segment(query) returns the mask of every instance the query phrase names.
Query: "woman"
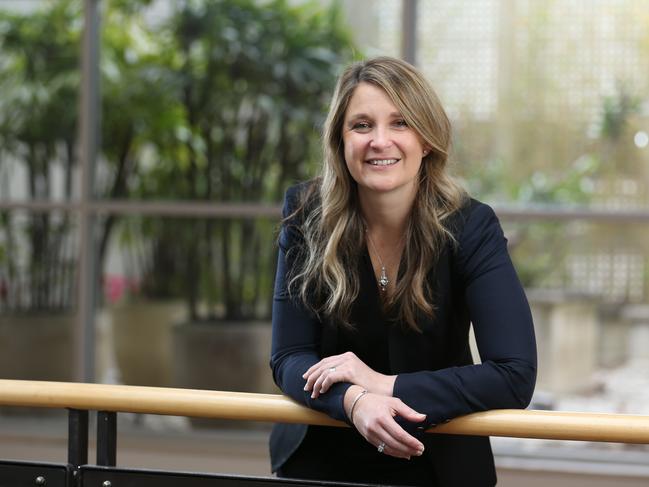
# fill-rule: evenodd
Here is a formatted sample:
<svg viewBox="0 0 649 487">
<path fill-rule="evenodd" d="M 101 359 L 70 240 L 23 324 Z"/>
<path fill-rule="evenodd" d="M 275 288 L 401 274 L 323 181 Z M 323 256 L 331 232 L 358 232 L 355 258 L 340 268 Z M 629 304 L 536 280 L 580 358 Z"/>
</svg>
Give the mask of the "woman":
<svg viewBox="0 0 649 487">
<path fill-rule="evenodd" d="M 384 484 L 443 486 L 491 486 L 497 482 L 488 437 L 424 434 L 426 429 L 460 415 L 495 408 L 525 408 L 531 399 L 536 375 L 536 351 L 530 309 L 509 257 L 500 224 L 490 207 L 469 198 L 447 173 L 447 160 L 451 136 L 449 120 L 430 85 L 414 67 L 397 59 L 381 57 L 350 65 L 339 79 L 324 129 L 324 162 L 320 178 L 287 190 L 274 295 L 271 365 L 275 381 L 284 393 L 297 401 L 347 423 L 354 428 L 276 424 L 270 439 L 272 469 L 283 477 Z M 474 366 L 467 336 L 472 321 L 482 362 Z"/>
</svg>

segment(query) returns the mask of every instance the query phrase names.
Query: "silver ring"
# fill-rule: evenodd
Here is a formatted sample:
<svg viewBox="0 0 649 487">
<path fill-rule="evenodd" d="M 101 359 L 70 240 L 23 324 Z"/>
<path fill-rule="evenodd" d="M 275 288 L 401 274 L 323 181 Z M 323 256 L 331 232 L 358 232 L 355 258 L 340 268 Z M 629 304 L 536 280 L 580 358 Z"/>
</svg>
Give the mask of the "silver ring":
<svg viewBox="0 0 649 487">
<path fill-rule="evenodd" d="M 378 445 L 377 450 L 379 453 L 383 453 L 384 450 L 386 445 L 384 444 L 386 443 L 382 442 Z"/>
<path fill-rule="evenodd" d="M 329 370 L 330 373 L 332 373 L 336 371 L 336 367 L 334 366 L 335 367 L 330 367 Z"/>
</svg>

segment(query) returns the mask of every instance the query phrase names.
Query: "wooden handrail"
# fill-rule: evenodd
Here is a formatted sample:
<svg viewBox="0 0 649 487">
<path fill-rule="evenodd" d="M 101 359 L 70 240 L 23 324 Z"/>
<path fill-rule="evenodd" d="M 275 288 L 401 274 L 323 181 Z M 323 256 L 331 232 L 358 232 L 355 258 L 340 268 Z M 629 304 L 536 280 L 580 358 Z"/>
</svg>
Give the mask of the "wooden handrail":
<svg viewBox="0 0 649 487">
<path fill-rule="evenodd" d="M 345 424 L 302 406 L 281 395 L 133 386 L 77 383 L 10 380 L 0 380 L 0 405 L 53 408 L 65 408 L 229 419 L 341 426 Z M 613 414 L 524 410 L 493 410 L 460 417 L 428 430 L 435 433 L 568 440 L 649 444 L 649 416 Z"/>
</svg>

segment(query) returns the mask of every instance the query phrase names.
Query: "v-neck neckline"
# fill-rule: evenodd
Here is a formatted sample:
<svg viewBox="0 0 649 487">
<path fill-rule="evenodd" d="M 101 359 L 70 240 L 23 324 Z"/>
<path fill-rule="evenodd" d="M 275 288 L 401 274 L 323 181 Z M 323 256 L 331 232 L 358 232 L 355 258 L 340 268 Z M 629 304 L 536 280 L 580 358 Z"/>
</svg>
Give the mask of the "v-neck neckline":
<svg viewBox="0 0 649 487">
<path fill-rule="evenodd" d="M 375 271 L 367 242 L 365 242 L 363 248 L 363 258 L 365 259 L 365 263 L 366 267 L 369 271 L 373 282 L 376 296 L 380 304 L 383 299 L 382 293 L 386 293 L 389 291 L 382 291 L 380 287 L 379 280 Z M 400 257 L 396 275 L 394 279 L 396 280 L 391 282 L 389 284 L 393 289 L 401 274 L 403 258 L 403 251 Z"/>
</svg>

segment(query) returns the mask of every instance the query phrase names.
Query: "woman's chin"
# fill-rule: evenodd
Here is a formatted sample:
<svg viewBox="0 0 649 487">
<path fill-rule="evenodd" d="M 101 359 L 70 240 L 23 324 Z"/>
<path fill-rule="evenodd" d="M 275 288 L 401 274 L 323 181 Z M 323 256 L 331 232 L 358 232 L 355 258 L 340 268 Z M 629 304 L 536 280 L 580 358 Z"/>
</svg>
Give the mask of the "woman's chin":
<svg viewBox="0 0 649 487">
<path fill-rule="evenodd" d="M 363 183 L 359 183 L 359 190 L 371 193 L 381 194 L 386 193 L 391 193 L 395 191 L 400 189 L 403 185 L 395 181 L 384 180 L 382 181 L 370 181 Z"/>
</svg>

